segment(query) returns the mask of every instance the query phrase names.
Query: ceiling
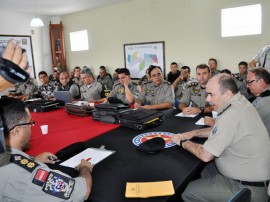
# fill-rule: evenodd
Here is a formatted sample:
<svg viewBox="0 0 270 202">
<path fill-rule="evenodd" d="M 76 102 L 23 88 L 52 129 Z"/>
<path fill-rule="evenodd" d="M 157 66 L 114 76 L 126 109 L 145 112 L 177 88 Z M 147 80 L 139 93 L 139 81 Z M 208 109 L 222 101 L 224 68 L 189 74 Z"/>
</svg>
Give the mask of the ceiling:
<svg viewBox="0 0 270 202">
<path fill-rule="evenodd" d="M 0 1 L 0 11 L 22 12 L 26 13 L 36 13 L 36 14 L 40 15 L 55 16 L 59 16 L 77 12 L 85 10 L 108 6 L 114 4 L 130 1 L 132 0 L 1 0 Z M 37 11 L 35 12 L 35 6 L 34 1 L 36 2 L 36 9 Z"/>
</svg>

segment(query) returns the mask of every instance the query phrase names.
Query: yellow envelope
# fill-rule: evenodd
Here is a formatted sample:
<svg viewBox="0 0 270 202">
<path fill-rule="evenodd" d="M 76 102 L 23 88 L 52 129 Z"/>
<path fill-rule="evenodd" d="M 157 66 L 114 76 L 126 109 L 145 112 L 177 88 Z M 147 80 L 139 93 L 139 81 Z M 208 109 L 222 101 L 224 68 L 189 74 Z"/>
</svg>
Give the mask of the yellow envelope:
<svg viewBox="0 0 270 202">
<path fill-rule="evenodd" d="M 133 183 L 131 182 L 127 182 L 126 186 L 126 190 L 125 197 L 130 198 L 144 198 L 160 196 L 167 196 L 172 195 L 175 193 L 172 181 L 171 180 L 169 181 L 149 182 L 137 182 Z"/>
</svg>

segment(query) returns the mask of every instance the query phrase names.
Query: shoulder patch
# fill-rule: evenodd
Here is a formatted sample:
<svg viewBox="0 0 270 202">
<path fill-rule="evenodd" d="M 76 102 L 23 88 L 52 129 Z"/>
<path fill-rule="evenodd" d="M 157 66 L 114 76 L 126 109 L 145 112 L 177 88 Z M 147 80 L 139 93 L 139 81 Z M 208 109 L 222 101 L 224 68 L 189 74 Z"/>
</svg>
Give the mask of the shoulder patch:
<svg viewBox="0 0 270 202">
<path fill-rule="evenodd" d="M 167 84 L 171 85 L 171 83 L 169 81 L 165 80 L 164 79 L 164 83 L 168 83 Z"/>
<path fill-rule="evenodd" d="M 12 156 L 11 154 L 11 158 L 10 162 L 15 164 L 26 170 L 31 173 L 40 165 L 38 163 L 30 159 L 23 156 L 24 155 L 17 154 L 13 154 Z"/>
<path fill-rule="evenodd" d="M 32 183 L 33 183 L 39 186 L 43 186 L 46 180 L 49 173 L 49 172 L 42 169 L 38 169 L 32 181 Z"/>
<path fill-rule="evenodd" d="M 216 124 L 212 130 L 212 134 L 215 135 L 218 130 L 219 126 L 217 125 Z"/>
<path fill-rule="evenodd" d="M 69 199 L 74 189 L 75 185 L 75 180 L 69 177 L 67 177 L 55 172 L 50 172 L 48 177 L 42 190 L 46 193 L 48 194 L 65 200 Z"/>
</svg>

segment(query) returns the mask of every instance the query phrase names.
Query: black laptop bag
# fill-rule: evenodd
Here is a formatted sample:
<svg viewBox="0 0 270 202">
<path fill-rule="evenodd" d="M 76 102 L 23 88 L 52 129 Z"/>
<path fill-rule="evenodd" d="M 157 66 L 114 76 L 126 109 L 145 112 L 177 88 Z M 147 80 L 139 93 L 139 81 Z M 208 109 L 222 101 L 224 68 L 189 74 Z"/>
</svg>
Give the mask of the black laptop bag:
<svg viewBox="0 0 270 202">
<path fill-rule="evenodd" d="M 95 121 L 96 120 L 106 123 L 119 123 L 120 113 L 121 112 L 128 110 L 129 110 L 129 105 L 123 104 L 119 104 L 113 103 L 115 104 L 109 103 L 104 103 L 96 105 L 94 110 L 92 110 L 92 117 Z"/>
<path fill-rule="evenodd" d="M 26 102 L 27 106 L 31 112 L 45 112 L 54 110 L 58 109 L 58 102 L 56 101 L 52 101 L 43 99 L 39 99 L 41 100 L 29 101 Z"/>
<path fill-rule="evenodd" d="M 90 116 L 92 111 L 95 108 L 87 105 L 83 105 L 79 106 L 71 103 L 66 103 L 65 106 L 65 110 L 67 113 L 79 116 Z"/>
<path fill-rule="evenodd" d="M 138 109 L 134 110 L 132 110 L 126 111 L 121 113 L 120 121 L 120 125 L 126 127 L 135 129 L 140 130 L 144 130 L 149 128 L 158 126 L 162 124 L 164 119 L 164 115 L 163 113 L 156 110 Z"/>
</svg>

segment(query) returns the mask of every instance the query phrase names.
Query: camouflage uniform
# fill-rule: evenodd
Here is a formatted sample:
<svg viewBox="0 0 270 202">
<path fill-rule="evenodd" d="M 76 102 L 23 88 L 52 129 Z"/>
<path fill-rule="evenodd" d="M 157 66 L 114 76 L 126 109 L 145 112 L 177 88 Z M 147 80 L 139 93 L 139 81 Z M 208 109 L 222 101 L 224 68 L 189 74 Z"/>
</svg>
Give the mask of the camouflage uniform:
<svg viewBox="0 0 270 202">
<path fill-rule="evenodd" d="M 57 89 L 58 83 L 54 81 L 49 81 L 47 86 L 44 85 L 44 84 L 38 87 L 40 88 L 38 89 L 41 94 L 43 98 L 48 99 L 49 97 L 53 97 L 54 95 L 54 93 Z"/>
</svg>

